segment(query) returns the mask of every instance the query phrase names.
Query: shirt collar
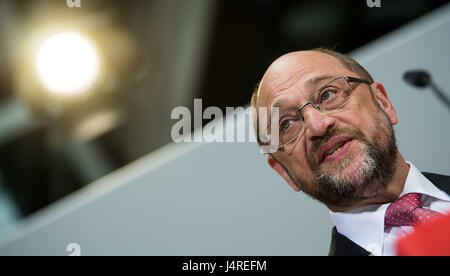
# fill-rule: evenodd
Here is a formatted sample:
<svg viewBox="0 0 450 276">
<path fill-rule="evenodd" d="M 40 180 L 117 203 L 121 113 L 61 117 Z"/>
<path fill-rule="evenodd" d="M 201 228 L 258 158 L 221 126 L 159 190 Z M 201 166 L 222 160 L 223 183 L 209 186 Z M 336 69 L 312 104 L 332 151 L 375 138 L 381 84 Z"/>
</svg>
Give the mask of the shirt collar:
<svg viewBox="0 0 450 276">
<path fill-rule="evenodd" d="M 384 236 L 384 214 L 390 204 L 383 204 L 381 205 L 371 205 L 345 212 L 334 212 L 330 211 L 331 217 L 335 224 L 339 233 L 345 236 L 365 249 L 375 255 L 381 255 Z"/>
<path fill-rule="evenodd" d="M 411 163 L 407 162 L 409 164 L 410 168 L 405 184 L 404 188 L 400 196 L 410 193 L 420 193 L 429 196 L 433 197 L 440 200 L 449 201 L 449 197 L 442 191 L 438 188 L 429 180 Z"/>
<path fill-rule="evenodd" d="M 331 217 L 335 224 L 339 232 L 365 249 L 375 255 L 381 255 L 383 246 L 384 236 L 384 221 L 385 213 L 390 203 L 385 204 L 371 205 L 345 212 L 330 212 Z M 410 167 L 404 187 L 401 195 L 412 193 L 421 193 L 442 200 L 449 201 L 449 197 L 440 190 L 432 183 L 411 163 L 407 162 Z"/>
</svg>

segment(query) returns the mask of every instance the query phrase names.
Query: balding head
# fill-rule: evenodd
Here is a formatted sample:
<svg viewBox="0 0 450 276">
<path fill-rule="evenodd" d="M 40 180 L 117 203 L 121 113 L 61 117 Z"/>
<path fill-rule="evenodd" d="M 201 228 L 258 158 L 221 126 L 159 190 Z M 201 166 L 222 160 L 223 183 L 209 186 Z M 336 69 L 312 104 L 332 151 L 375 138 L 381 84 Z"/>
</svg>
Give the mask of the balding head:
<svg viewBox="0 0 450 276">
<path fill-rule="evenodd" d="M 327 49 L 317 48 L 312 50 L 292 52 L 282 56 L 273 62 L 264 75 L 262 80 L 255 90 L 252 96 L 252 106 L 257 108 L 258 94 L 265 82 L 269 83 L 269 88 L 281 82 L 285 73 L 289 71 L 293 72 L 298 71 L 327 66 L 333 66 L 340 67 L 342 66 L 346 69 L 356 74 L 360 77 L 370 82 L 374 82 L 371 76 L 358 62 L 351 58 L 335 51 Z M 275 83 L 270 82 L 275 80 Z"/>
</svg>

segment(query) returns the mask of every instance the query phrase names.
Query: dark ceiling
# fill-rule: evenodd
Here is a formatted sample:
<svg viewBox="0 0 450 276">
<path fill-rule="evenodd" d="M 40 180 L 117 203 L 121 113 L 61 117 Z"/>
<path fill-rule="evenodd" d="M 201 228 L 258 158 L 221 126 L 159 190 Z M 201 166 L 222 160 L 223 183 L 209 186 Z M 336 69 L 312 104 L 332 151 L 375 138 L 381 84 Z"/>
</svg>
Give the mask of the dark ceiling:
<svg viewBox="0 0 450 276">
<path fill-rule="evenodd" d="M 329 0 L 314 1 L 294 0 L 255 0 L 229 1 L 225 0 L 220 2 L 215 21 L 213 35 L 209 50 L 208 59 L 201 89 L 201 97 L 206 106 L 217 106 L 222 107 L 248 104 L 253 89 L 267 67 L 273 60 L 287 52 L 318 47 L 332 48 L 343 53 L 347 53 L 395 29 L 448 2 L 436 0 L 409 0 L 381 1 L 382 8 L 369 8 L 366 1 L 343 0 L 339 1 Z"/>
</svg>

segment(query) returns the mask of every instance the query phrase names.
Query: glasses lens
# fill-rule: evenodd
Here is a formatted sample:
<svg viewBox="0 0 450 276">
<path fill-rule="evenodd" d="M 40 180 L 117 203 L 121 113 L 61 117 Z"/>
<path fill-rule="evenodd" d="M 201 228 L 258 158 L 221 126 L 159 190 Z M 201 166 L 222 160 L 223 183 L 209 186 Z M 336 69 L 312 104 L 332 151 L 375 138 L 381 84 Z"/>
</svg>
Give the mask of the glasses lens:
<svg viewBox="0 0 450 276">
<path fill-rule="evenodd" d="M 343 78 L 339 78 L 327 84 L 320 88 L 314 96 L 312 100 L 315 106 L 319 106 L 321 110 L 325 111 L 329 111 L 337 109 L 347 102 L 351 95 L 351 91 L 352 91 L 351 87 L 347 81 Z"/>
<path fill-rule="evenodd" d="M 301 120 L 299 112 L 296 110 L 292 110 L 281 115 L 279 119 L 273 118 L 271 124 L 266 128 L 265 133 L 266 138 L 268 142 L 273 141 L 275 137 L 273 135 L 278 135 L 280 146 L 283 146 L 295 139 L 299 135 L 301 130 L 303 126 L 303 121 Z"/>
</svg>

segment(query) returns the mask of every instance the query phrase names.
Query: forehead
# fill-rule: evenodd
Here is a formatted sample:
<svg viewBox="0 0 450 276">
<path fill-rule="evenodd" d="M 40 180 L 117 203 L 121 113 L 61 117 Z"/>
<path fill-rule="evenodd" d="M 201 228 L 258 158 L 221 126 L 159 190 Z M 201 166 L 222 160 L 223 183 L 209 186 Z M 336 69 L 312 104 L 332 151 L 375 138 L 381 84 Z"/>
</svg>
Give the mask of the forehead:
<svg viewBox="0 0 450 276">
<path fill-rule="evenodd" d="M 299 95 L 308 98 L 309 89 L 316 86 L 317 82 L 335 77 L 351 74 L 337 59 L 327 54 L 316 52 L 294 52 L 286 55 L 276 60 L 269 68 L 266 72 L 259 88 L 258 102 L 258 106 L 272 106 L 275 101 L 281 97 L 288 96 L 294 92 L 299 92 Z"/>
</svg>

